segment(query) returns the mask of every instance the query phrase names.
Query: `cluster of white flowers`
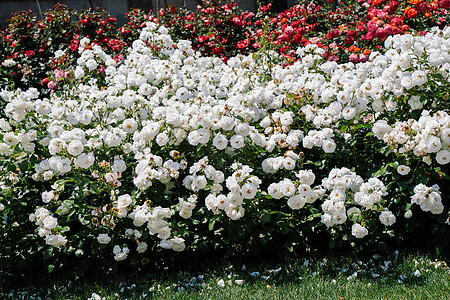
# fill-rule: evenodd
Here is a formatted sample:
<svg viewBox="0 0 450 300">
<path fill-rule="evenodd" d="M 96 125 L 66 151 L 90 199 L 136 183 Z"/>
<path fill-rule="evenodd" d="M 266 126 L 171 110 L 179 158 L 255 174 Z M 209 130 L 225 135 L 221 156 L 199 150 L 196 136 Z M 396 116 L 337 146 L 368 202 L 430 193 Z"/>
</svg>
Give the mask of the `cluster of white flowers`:
<svg viewBox="0 0 450 300">
<path fill-rule="evenodd" d="M 9 59 L 5 59 L 2 63 L 2 66 L 7 67 L 11 67 L 17 64 L 16 60 L 15 62 L 14 59 L 10 58 L 7 58 Z"/>
<path fill-rule="evenodd" d="M 362 183 L 357 193 L 355 193 L 354 198 L 355 202 L 364 207 L 368 209 L 372 209 L 374 205 L 382 200 L 382 197 L 387 195 L 386 188 L 383 183 L 377 178 L 369 178 L 368 182 Z"/>
<path fill-rule="evenodd" d="M 122 261 L 126 259 L 128 257 L 129 249 L 128 247 L 123 247 L 123 248 L 118 245 L 115 245 L 113 249 L 114 259 L 117 261 Z"/>
<path fill-rule="evenodd" d="M 225 179 L 223 172 L 218 170 L 213 166 L 208 164 L 208 157 L 205 156 L 197 162 L 192 165 L 189 170 L 190 175 L 186 176 L 183 181 L 183 184 L 188 190 L 197 191 L 205 189 L 205 190 L 209 190 L 215 194 L 220 193 L 223 189 L 222 184 Z"/>
<path fill-rule="evenodd" d="M 333 139 L 334 135 L 332 128 L 325 128 L 319 131 L 314 130 L 308 131 L 308 135 L 303 138 L 303 147 L 308 149 L 312 149 L 314 147 L 321 147 L 325 153 L 333 153 L 336 149 L 336 144 Z"/>
<path fill-rule="evenodd" d="M 397 107 L 396 99 L 401 96 L 406 98 L 412 109 L 422 109 L 422 104 L 419 96 L 406 94 L 414 87 L 420 87 L 426 84 L 429 74 L 438 74 L 442 77 L 443 83 L 448 81 L 450 65 L 450 57 L 448 50 L 450 46 L 450 28 L 447 27 L 443 30 L 434 29 L 424 36 L 399 35 L 391 36 L 385 42 L 386 53 L 382 55 L 373 51 L 367 63 L 354 65 L 353 63 L 341 64 L 334 62 L 327 62 L 312 68 L 315 61 L 321 57 L 317 54 L 305 54 L 320 50 L 316 45 L 310 45 L 301 49 L 302 61 L 283 69 L 276 69 L 275 78 L 281 83 L 279 86 L 280 90 L 290 93 L 306 93 L 314 104 L 306 104 L 300 110 L 308 121 L 313 123 L 317 127 L 331 127 L 340 120 L 358 120 L 371 110 L 378 114 L 384 111 L 395 111 Z M 422 58 L 427 59 L 425 64 Z"/>
<path fill-rule="evenodd" d="M 192 216 L 192 212 L 196 206 L 198 197 L 196 194 L 195 194 L 188 197 L 187 200 L 184 200 L 184 199 L 180 197 L 179 200 L 179 208 L 178 206 L 179 211 L 179 215 L 185 219 L 187 219 L 191 217 Z"/>
<path fill-rule="evenodd" d="M 358 190 L 363 181 L 361 177 L 352 172 L 347 168 L 342 168 L 340 169 L 332 169 L 330 172 L 328 177 L 322 180 L 322 187 L 326 190 L 331 191 L 327 200 L 324 201 L 322 205 L 322 209 L 324 213 L 321 217 L 323 223 L 328 227 L 345 223 L 347 219 L 347 213 L 345 205 L 345 202 L 347 198 L 347 190 L 354 192 Z"/>
<path fill-rule="evenodd" d="M 378 178 L 371 178 L 365 183 L 360 176 L 346 168 L 340 169 L 332 169 L 328 177 L 322 180 L 322 187 L 327 190 L 331 191 L 327 200 L 323 201 L 322 208 L 324 212 L 322 216 L 322 222 L 328 227 L 345 223 L 348 217 L 351 221 L 356 222 L 361 215 L 361 209 L 354 206 L 346 210 L 346 204 L 357 204 L 366 209 L 373 210 L 382 209 L 379 219 L 381 223 L 387 226 L 394 224 L 396 219 L 393 213 L 382 208 L 375 208 L 373 204 L 382 202 L 382 197 L 387 195 L 386 189 L 383 183 Z M 352 234 L 357 237 L 363 237 L 368 233 L 367 229 L 359 224 L 354 224 L 352 230 Z"/>
<path fill-rule="evenodd" d="M 46 244 L 58 247 L 64 246 L 67 242 L 66 238 L 60 234 L 54 234 L 54 230 L 58 227 L 58 219 L 52 216 L 50 212 L 46 208 L 39 208 L 33 213 L 29 215 L 29 220 L 39 226 L 38 231 L 39 236 L 45 238 Z"/>
<path fill-rule="evenodd" d="M 289 171 L 293 170 L 296 168 L 296 164 L 300 157 L 293 151 L 290 150 L 286 152 L 284 156 L 276 157 L 270 157 L 263 160 L 262 164 L 262 168 L 265 173 L 274 174 L 281 169 L 283 169 Z"/>
<path fill-rule="evenodd" d="M 290 208 L 294 210 L 300 209 L 307 203 L 314 203 L 317 199 L 322 198 L 324 194 L 324 190 L 319 186 L 311 189 L 311 187 L 315 180 L 315 174 L 310 170 L 301 170 L 295 174 L 298 179 L 298 186 L 296 191 L 293 195 L 287 196 L 289 197 L 287 203 Z M 281 191 L 287 191 L 285 187 L 281 186 Z"/>
<path fill-rule="evenodd" d="M 374 135 L 391 146 L 401 154 L 406 154 L 413 153 L 415 156 L 422 157 L 424 162 L 431 164 L 431 154 L 435 154 L 434 158 L 438 164 L 445 165 L 449 163 L 450 159 L 450 117 L 446 111 L 439 111 L 431 115 L 428 111 L 424 110 L 419 120 L 410 119 L 404 122 L 396 122 L 393 128 L 384 120 L 379 120 L 374 124 L 373 129 Z"/>
<path fill-rule="evenodd" d="M 183 239 L 175 237 L 171 237 L 172 232 L 166 219 L 170 219 L 174 212 L 168 208 L 163 208 L 159 206 L 150 209 L 148 201 L 143 204 L 136 206 L 132 212 L 127 216 L 133 220 L 133 225 L 140 227 L 146 223 L 147 223 L 147 229 L 151 235 L 156 235 L 161 241 L 160 246 L 166 249 L 172 249 L 176 251 L 182 251 L 178 249 L 185 248 Z M 138 252 L 142 251 L 143 253 L 147 248 L 147 243 L 139 242 L 137 250 Z M 136 232 L 132 233 L 136 236 Z M 176 248 L 171 248 L 172 245 Z"/>
<path fill-rule="evenodd" d="M 441 194 L 439 190 L 439 186 L 434 184 L 431 188 L 423 184 L 418 184 L 414 189 L 414 195 L 411 196 L 411 203 L 418 204 L 423 211 L 428 211 L 434 214 L 439 214 L 443 212 L 444 208 L 442 201 Z"/>
<path fill-rule="evenodd" d="M 257 194 L 261 181 L 258 177 L 251 174 L 253 169 L 246 165 L 243 165 L 239 163 L 234 163 L 231 167 L 234 172 L 225 180 L 226 186 L 230 192 L 226 195 L 222 194 L 217 194 L 221 191 L 214 191 L 205 198 L 205 206 L 215 214 L 219 214 L 220 210 L 224 210 L 226 214 L 230 219 L 235 220 L 242 218 L 245 214 L 245 210 L 243 206 L 244 202 L 244 199 L 253 199 Z"/>
</svg>

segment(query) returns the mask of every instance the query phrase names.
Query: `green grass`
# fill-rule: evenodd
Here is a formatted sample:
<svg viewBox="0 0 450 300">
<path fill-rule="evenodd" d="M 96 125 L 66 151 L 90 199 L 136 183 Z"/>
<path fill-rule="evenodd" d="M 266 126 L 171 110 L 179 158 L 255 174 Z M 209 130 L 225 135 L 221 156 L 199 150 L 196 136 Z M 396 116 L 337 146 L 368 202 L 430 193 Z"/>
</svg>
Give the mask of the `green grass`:
<svg viewBox="0 0 450 300">
<path fill-rule="evenodd" d="M 246 266 L 221 263 L 199 273 L 190 273 L 186 272 L 176 273 L 169 271 L 158 274 L 146 274 L 141 272 L 93 281 L 78 279 L 74 281 L 62 280 L 0 292 L 0 299 L 73 299 L 88 299 L 95 293 L 107 299 L 141 299 L 145 298 L 164 299 L 450 299 L 450 270 L 444 261 L 433 260 L 423 255 L 416 254 L 412 255 L 394 255 L 367 258 L 363 260 L 343 258 L 287 261 L 281 264 L 270 263 Z M 244 280 L 242 285 L 237 285 L 236 280 Z M 218 282 L 224 282 L 221 287 Z"/>
</svg>

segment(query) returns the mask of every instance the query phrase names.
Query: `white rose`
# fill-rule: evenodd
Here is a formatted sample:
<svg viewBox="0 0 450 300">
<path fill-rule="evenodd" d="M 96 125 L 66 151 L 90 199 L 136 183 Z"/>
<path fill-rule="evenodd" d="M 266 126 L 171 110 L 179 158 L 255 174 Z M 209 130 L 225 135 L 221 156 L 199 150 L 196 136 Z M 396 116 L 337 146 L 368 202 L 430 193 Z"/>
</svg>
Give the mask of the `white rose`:
<svg viewBox="0 0 450 300">
<path fill-rule="evenodd" d="M 346 106 L 342 111 L 342 115 L 345 120 L 349 120 L 354 118 L 356 114 L 356 108 L 350 106 Z"/>
<path fill-rule="evenodd" d="M 57 225 L 57 219 L 51 216 L 47 216 L 44 220 L 43 222 L 43 226 L 48 230 L 54 229 Z"/>
<path fill-rule="evenodd" d="M 97 236 L 97 241 L 101 244 L 108 244 L 111 240 L 111 238 L 107 235 L 109 234 L 99 234 L 98 238 Z"/>
<path fill-rule="evenodd" d="M 83 147 L 84 147 L 82 142 L 78 140 L 72 140 L 67 147 L 67 150 L 70 155 L 76 156 L 80 155 L 83 151 Z"/>
<path fill-rule="evenodd" d="M 175 251 L 179 252 L 184 250 L 186 247 L 184 241 L 184 239 L 177 237 L 170 239 L 171 244 L 171 248 Z"/>
<path fill-rule="evenodd" d="M 179 214 L 182 218 L 187 219 L 191 217 L 192 215 L 192 210 L 186 209 L 182 209 L 179 213 Z"/>
<path fill-rule="evenodd" d="M 399 165 L 397 169 L 397 172 L 401 175 L 407 175 L 410 171 L 410 167 L 403 165 Z"/>
<path fill-rule="evenodd" d="M 231 147 L 235 149 L 239 149 L 243 147 L 244 145 L 244 137 L 240 135 L 235 135 L 231 137 L 230 141 Z"/>
<path fill-rule="evenodd" d="M 298 210 L 302 208 L 305 204 L 306 202 L 305 198 L 300 195 L 294 195 L 289 198 L 287 203 L 290 208 L 294 210 Z"/>
<path fill-rule="evenodd" d="M 246 199 L 250 199 L 254 198 L 257 192 L 257 188 L 256 187 L 253 183 L 248 183 L 248 182 L 244 184 L 241 189 L 241 193 L 242 197 Z"/>
<path fill-rule="evenodd" d="M 127 207 L 132 203 L 132 199 L 130 195 L 127 194 L 119 196 L 118 201 L 117 199 L 118 204 L 117 204 L 119 208 L 123 208 Z"/>
<path fill-rule="evenodd" d="M 228 143 L 228 141 L 224 135 L 219 133 L 213 139 L 213 146 L 217 148 L 219 150 L 223 150 L 227 147 Z"/>
<path fill-rule="evenodd" d="M 98 64 L 97 63 L 94 59 L 89 59 L 86 63 L 86 67 L 91 71 L 97 68 Z"/>
<path fill-rule="evenodd" d="M 84 70 L 79 66 L 77 66 L 74 73 L 75 78 L 78 79 L 82 78 L 85 74 Z"/>
<path fill-rule="evenodd" d="M 130 118 L 123 121 L 122 126 L 123 130 L 128 133 L 134 133 L 136 130 L 138 126 L 137 122 L 133 119 Z"/>
<path fill-rule="evenodd" d="M 450 159 L 450 151 L 446 150 L 440 150 L 436 155 L 436 161 L 441 165 L 445 165 L 449 163 Z"/>
<path fill-rule="evenodd" d="M 395 215 L 392 212 L 388 211 L 384 211 L 380 214 L 379 218 L 381 223 L 386 226 L 390 226 L 394 224 L 396 220 L 396 219 Z"/>
<path fill-rule="evenodd" d="M 368 233 L 368 230 L 364 227 L 357 223 L 352 226 L 352 235 L 356 237 L 357 238 L 361 238 L 365 237 Z"/>
<path fill-rule="evenodd" d="M 147 250 L 148 246 L 146 242 L 140 242 L 136 250 L 137 250 L 138 253 L 143 253 Z"/>
<path fill-rule="evenodd" d="M 322 149 L 323 149 L 325 153 L 333 153 L 335 151 L 336 147 L 336 146 L 335 142 L 331 139 L 324 139 L 322 143 Z"/>
<path fill-rule="evenodd" d="M 67 239 L 64 237 L 58 234 L 59 235 L 50 235 L 46 236 L 46 244 L 51 245 L 57 247 L 63 246 L 67 243 Z"/>
</svg>

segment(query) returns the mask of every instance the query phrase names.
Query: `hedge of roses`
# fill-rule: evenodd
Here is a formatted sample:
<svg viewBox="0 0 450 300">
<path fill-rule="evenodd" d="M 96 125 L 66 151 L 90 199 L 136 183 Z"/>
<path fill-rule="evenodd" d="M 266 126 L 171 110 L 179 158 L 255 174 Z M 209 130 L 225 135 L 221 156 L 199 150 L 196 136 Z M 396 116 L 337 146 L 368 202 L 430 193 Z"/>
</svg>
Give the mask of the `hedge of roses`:
<svg viewBox="0 0 450 300">
<path fill-rule="evenodd" d="M 313 43 L 296 51 L 301 60 L 282 68 L 283 57 L 265 47 L 252 55 L 231 57 L 225 64 L 220 58 L 206 57 L 193 50 L 190 41 L 172 41 L 168 29 L 148 21 L 121 61 L 87 38 L 80 39 L 76 67 L 71 66 L 69 76 L 61 76 L 62 85 L 46 98 L 36 88 L 3 90 L 0 95 L 6 103 L 5 118 L 0 121 L 1 187 L 0 213 L 3 231 L 0 252 L 2 269 L 9 270 L 24 266 L 44 255 L 44 263 L 51 270 L 75 259 L 82 263 L 98 257 L 106 267 L 124 262 L 134 265 L 146 264 L 160 251 L 197 251 L 216 249 L 254 253 L 266 249 L 310 249 L 320 244 L 334 248 L 337 244 L 359 250 L 374 246 L 384 250 L 389 242 L 420 245 L 425 241 L 442 250 L 448 249 L 448 177 L 450 119 L 448 112 L 450 28 L 434 28 L 424 36 L 396 35 L 385 39 L 386 53 L 371 52 L 365 64 L 339 64 L 324 59 L 324 49 Z M 70 49 L 55 52 L 56 60 L 66 56 Z"/>
</svg>

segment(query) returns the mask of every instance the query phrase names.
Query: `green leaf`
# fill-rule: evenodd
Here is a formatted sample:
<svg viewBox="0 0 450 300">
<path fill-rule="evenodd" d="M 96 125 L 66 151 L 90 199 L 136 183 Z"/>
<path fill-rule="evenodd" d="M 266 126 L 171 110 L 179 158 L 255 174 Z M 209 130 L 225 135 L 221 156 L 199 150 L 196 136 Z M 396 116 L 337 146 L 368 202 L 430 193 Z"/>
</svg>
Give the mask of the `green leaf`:
<svg viewBox="0 0 450 300">
<path fill-rule="evenodd" d="M 261 218 L 262 221 L 265 222 L 271 222 L 271 216 L 268 214 L 264 214 Z"/>
<path fill-rule="evenodd" d="M 328 246 L 330 248 L 328 249 L 333 249 L 335 247 L 336 243 L 335 239 L 331 239 Z"/>
<path fill-rule="evenodd" d="M 380 242 L 378 245 L 378 250 L 382 252 L 386 251 L 387 249 L 387 244 L 384 242 Z"/>
<path fill-rule="evenodd" d="M 387 170 L 387 166 L 384 166 L 381 168 L 372 175 L 372 177 L 379 177 L 385 174 L 386 174 Z"/>
<path fill-rule="evenodd" d="M 215 219 L 213 220 L 211 220 L 208 225 L 209 232 L 210 230 L 211 232 L 214 228 L 215 223 Z"/>
<path fill-rule="evenodd" d="M 21 163 L 19 167 L 21 172 L 23 172 L 27 171 L 28 167 L 28 161 L 25 161 Z"/>
<path fill-rule="evenodd" d="M 50 265 L 46 268 L 48 269 L 48 273 L 52 273 L 54 269 L 54 265 Z"/>
</svg>

